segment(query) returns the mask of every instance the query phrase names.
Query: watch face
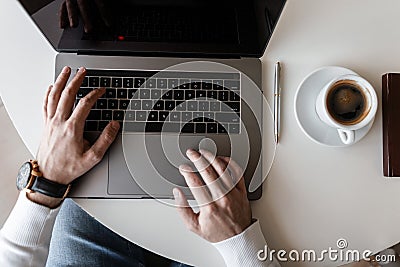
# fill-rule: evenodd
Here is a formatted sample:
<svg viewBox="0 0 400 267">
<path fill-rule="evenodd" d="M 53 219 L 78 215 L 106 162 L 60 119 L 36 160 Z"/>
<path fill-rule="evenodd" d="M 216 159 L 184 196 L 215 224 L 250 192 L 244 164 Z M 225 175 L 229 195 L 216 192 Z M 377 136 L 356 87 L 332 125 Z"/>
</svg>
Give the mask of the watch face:
<svg viewBox="0 0 400 267">
<path fill-rule="evenodd" d="M 24 189 L 27 185 L 29 181 L 29 179 L 31 175 L 32 167 L 30 163 L 31 162 L 27 162 L 23 164 L 18 173 L 16 183 L 18 190 L 20 190 Z"/>
</svg>

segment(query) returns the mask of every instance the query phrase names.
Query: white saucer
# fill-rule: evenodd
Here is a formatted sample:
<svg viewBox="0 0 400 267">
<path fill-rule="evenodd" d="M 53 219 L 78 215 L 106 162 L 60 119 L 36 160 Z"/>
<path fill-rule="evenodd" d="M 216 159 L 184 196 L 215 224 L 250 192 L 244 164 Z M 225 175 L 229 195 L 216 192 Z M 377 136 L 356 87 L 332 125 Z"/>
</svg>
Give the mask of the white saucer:
<svg viewBox="0 0 400 267">
<path fill-rule="evenodd" d="M 337 129 L 329 126 L 320 120 L 315 110 L 315 105 L 316 99 L 320 91 L 329 81 L 338 76 L 349 74 L 357 74 L 351 70 L 342 67 L 328 66 L 316 70 L 310 74 L 302 81 L 297 90 L 295 97 L 295 103 L 294 108 L 296 119 L 300 127 L 309 138 L 319 144 L 335 147 L 344 147 L 349 145 L 343 144 L 338 134 Z M 373 125 L 373 121 L 366 126 L 355 131 L 355 142 L 350 145 L 354 144 L 363 138 L 368 132 Z"/>
</svg>

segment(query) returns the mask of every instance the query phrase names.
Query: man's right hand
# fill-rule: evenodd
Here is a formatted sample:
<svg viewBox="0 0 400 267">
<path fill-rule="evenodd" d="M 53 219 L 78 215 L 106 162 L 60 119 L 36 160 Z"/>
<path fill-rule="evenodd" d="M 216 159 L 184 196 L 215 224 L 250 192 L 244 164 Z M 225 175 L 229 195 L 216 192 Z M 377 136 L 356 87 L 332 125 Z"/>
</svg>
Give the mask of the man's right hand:
<svg viewBox="0 0 400 267">
<path fill-rule="evenodd" d="M 201 153 L 190 149 L 187 153 L 188 158 L 193 162 L 207 186 L 208 190 L 203 187 L 203 183 L 197 175 L 190 167 L 186 165 L 180 166 L 180 172 L 184 177 L 194 197 L 200 205 L 200 212 L 196 214 L 189 205 L 187 200 L 182 191 L 176 188 L 174 190 L 175 200 L 182 218 L 187 227 L 192 231 L 208 241 L 213 243 L 222 241 L 239 234 L 251 225 L 252 220 L 250 204 L 247 198 L 247 194 L 242 170 L 232 159 L 225 157 L 214 157 L 210 152 L 201 150 Z M 230 170 L 234 177 L 226 170 L 229 162 Z"/>
</svg>

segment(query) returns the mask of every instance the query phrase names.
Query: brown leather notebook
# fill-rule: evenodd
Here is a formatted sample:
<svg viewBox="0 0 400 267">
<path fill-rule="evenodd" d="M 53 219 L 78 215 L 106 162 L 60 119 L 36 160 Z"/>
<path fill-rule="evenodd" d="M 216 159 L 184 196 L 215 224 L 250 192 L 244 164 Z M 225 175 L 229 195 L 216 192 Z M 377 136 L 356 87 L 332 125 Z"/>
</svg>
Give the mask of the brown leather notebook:
<svg viewBox="0 0 400 267">
<path fill-rule="evenodd" d="M 383 168 L 384 176 L 391 177 L 400 177 L 400 73 L 387 73 L 382 76 L 382 96 L 383 126 Z"/>
</svg>

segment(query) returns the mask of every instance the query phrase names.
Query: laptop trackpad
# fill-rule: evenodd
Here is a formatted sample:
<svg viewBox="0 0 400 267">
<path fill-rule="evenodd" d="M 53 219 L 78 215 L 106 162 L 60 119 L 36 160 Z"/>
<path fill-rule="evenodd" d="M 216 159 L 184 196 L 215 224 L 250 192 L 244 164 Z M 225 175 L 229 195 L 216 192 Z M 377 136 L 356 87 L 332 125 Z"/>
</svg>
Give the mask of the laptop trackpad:
<svg viewBox="0 0 400 267">
<path fill-rule="evenodd" d="M 216 146 L 212 140 L 199 135 L 191 135 L 167 134 L 163 135 L 155 134 L 128 134 L 123 136 L 119 136 L 110 150 L 109 159 L 109 174 L 108 193 L 120 195 L 132 195 L 131 194 L 154 197 L 172 197 L 172 189 L 177 186 L 181 186 L 186 187 L 186 183 L 178 170 L 179 165 L 189 162 L 185 155 L 186 150 L 190 148 L 197 149 L 201 148 L 216 152 Z M 189 190 L 184 190 L 185 194 L 189 194 Z"/>
</svg>

